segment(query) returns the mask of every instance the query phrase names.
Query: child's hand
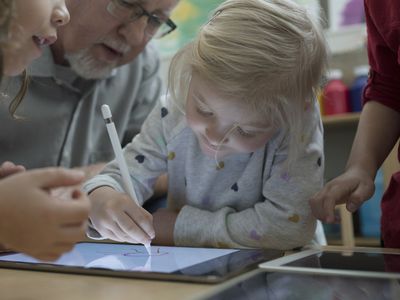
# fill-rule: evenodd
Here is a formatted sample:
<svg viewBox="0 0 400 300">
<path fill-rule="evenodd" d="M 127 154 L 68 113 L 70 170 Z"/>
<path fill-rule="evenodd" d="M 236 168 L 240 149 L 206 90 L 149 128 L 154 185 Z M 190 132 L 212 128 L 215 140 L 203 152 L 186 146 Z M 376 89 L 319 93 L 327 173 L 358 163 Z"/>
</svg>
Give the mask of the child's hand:
<svg viewBox="0 0 400 300">
<path fill-rule="evenodd" d="M 347 210 L 353 213 L 367 200 L 373 195 L 375 188 L 373 179 L 366 173 L 360 170 L 354 170 L 350 169 L 342 174 L 342 175 L 327 183 L 324 188 L 310 199 L 311 208 L 314 216 L 322 221 L 329 223 L 333 223 L 335 220 L 334 211 L 336 205 L 346 203 Z"/>
<path fill-rule="evenodd" d="M 112 188 L 107 186 L 103 186 L 96 189 L 90 193 L 89 198 L 92 204 L 92 210 L 90 214 L 90 219 L 94 227 L 103 237 L 122 242 L 149 244 L 155 235 L 153 225 L 153 218 L 151 214 L 141 207 L 136 204 L 128 195 L 117 192 Z"/>
<path fill-rule="evenodd" d="M 0 167 L 0 179 L 8 176 L 13 174 L 25 171 L 25 168 L 21 165 L 15 165 L 14 163 L 7 161 L 5 161 Z"/>
<path fill-rule="evenodd" d="M 60 186 L 76 185 L 84 179 L 84 173 L 58 168 L 46 168 L 20 173 L 0 180 L 0 243 L 7 247 L 27 254 L 40 260 L 55 260 L 62 254 L 72 249 L 75 243 L 84 239 L 90 205 L 88 198 L 77 189 L 70 195 L 71 201 L 62 201 L 51 196 L 49 189 Z"/>
</svg>

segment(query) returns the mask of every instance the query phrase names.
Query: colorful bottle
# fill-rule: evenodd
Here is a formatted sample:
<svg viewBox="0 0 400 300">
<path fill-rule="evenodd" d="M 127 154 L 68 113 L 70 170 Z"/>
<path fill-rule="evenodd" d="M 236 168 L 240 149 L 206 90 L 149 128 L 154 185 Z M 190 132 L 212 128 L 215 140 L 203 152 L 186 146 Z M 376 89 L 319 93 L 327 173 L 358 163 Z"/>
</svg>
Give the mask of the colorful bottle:
<svg viewBox="0 0 400 300">
<path fill-rule="evenodd" d="M 316 94 L 316 96 L 319 106 L 321 116 L 325 115 L 324 114 L 323 101 L 323 90 L 321 89 L 319 89 Z"/>
<path fill-rule="evenodd" d="M 341 114 L 350 112 L 349 103 L 349 91 L 347 87 L 342 80 L 343 74 L 341 70 L 337 69 L 332 69 L 328 74 L 328 81 L 324 89 L 323 98 L 323 110 L 325 115 Z"/>
<path fill-rule="evenodd" d="M 368 79 L 369 70 L 369 66 L 367 65 L 361 65 L 363 66 L 358 66 L 354 68 L 354 74 L 355 78 L 350 88 L 350 101 L 351 111 L 356 112 L 358 112 L 362 110 L 362 97 L 363 91 Z"/>
</svg>

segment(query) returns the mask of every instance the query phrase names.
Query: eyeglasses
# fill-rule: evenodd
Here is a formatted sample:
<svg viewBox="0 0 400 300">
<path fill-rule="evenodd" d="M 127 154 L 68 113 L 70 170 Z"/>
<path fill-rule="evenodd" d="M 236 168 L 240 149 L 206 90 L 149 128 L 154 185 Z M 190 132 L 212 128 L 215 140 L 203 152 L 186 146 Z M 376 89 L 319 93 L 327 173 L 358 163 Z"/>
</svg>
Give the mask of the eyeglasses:
<svg viewBox="0 0 400 300">
<path fill-rule="evenodd" d="M 111 0 L 107 6 L 107 11 L 113 16 L 117 18 L 126 23 L 130 22 L 134 22 L 138 20 L 143 16 L 147 17 L 147 25 L 145 29 L 145 33 L 150 36 L 154 38 L 161 38 L 175 30 L 177 26 L 172 20 L 168 18 L 164 18 L 154 14 L 150 13 L 143 8 L 140 4 L 128 2 L 127 0 Z"/>
</svg>

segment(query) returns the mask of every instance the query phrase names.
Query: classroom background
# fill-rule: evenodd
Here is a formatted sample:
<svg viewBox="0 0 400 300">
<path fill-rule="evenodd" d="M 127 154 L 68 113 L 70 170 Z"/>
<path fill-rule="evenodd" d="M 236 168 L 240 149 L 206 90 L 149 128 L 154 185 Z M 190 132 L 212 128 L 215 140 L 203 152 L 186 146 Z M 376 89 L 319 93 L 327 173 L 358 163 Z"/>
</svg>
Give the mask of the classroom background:
<svg viewBox="0 0 400 300">
<path fill-rule="evenodd" d="M 345 166 L 355 134 L 361 108 L 361 93 L 368 75 L 368 63 L 366 47 L 366 33 L 363 0 L 294 0 L 306 7 L 311 13 L 319 15 L 324 28 L 331 53 L 328 73 L 320 94 L 318 98 L 323 119 L 325 134 L 325 182 L 341 174 Z M 380 170 L 376 179 L 376 191 L 373 197 L 355 214 L 347 214 L 345 209 L 338 209 L 338 214 L 343 220 L 341 224 L 333 225 L 324 225 L 329 245 L 336 245 L 379 246 L 380 224 L 380 199 L 392 173 L 398 166 L 394 151 Z M 165 90 L 167 79 L 167 73 L 170 60 L 174 53 L 193 38 L 202 24 L 206 21 L 214 9 L 220 4 L 223 0 L 181 0 L 172 17 L 179 29 L 162 39 L 156 41 L 161 57 L 161 66 Z"/>
</svg>

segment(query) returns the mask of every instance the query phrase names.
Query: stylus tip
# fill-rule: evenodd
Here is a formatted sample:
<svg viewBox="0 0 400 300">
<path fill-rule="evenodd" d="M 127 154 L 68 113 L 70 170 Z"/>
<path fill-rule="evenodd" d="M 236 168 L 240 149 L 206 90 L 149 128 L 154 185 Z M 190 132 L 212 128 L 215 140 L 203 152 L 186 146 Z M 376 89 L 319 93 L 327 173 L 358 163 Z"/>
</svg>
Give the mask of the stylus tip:
<svg viewBox="0 0 400 300">
<path fill-rule="evenodd" d="M 144 244 L 145 247 L 148 253 L 148 255 L 151 255 L 151 247 L 150 243 L 146 244 L 148 243 Z"/>
</svg>

